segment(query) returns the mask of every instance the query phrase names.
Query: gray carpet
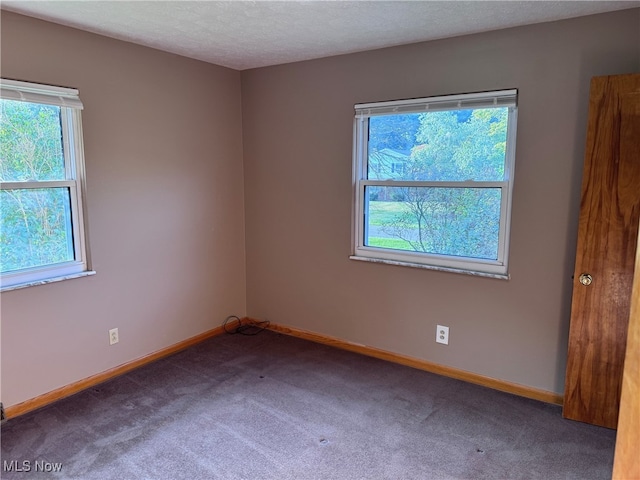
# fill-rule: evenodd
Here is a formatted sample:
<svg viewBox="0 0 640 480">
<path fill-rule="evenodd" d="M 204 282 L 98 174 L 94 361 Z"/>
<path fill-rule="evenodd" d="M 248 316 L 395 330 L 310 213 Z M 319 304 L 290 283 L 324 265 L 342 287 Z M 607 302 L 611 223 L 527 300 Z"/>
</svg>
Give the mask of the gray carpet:
<svg viewBox="0 0 640 480">
<path fill-rule="evenodd" d="M 325 479 L 610 479 L 615 443 L 615 431 L 561 419 L 561 408 L 267 331 L 256 336 L 228 335 L 217 337 L 182 352 L 31 413 L 6 422 L 2 427 L 2 479 L 76 478 L 81 479 Z M 62 464 L 59 472 L 35 472 L 36 468 L 55 469 L 54 462 Z M 31 471 L 9 471 L 13 460 Z"/>
</svg>

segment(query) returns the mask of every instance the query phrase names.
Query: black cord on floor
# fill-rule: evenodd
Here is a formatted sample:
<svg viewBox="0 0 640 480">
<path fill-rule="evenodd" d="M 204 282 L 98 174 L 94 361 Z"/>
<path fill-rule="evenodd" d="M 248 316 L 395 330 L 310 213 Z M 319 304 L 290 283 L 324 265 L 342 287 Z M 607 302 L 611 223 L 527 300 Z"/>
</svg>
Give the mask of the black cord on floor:
<svg viewBox="0 0 640 480">
<path fill-rule="evenodd" d="M 223 327 L 224 331 L 228 334 L 239 334 L 251 336 L 259 334 L 269 326 L 270 322 L 269 320 L 259 321 L 249 321 L 243 324 L 241 319 L 235 315 L 231 315 L 224 320 Z M 228 324 L 232 321 L 236 321 L 237 325 L 233 328 L 229 328 Z"/>
</svg>

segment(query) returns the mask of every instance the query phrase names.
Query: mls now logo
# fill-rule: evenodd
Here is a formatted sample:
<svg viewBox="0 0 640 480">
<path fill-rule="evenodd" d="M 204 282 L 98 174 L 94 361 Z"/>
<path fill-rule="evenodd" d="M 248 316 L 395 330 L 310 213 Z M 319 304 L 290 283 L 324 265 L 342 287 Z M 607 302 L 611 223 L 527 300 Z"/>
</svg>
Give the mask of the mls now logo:
<svg viewBox="0 0 640 480">
<path fill-rule="evenodd" d="M 3 460 L 3 472 L 45 472 L 49 473 L 62 471 L 62 463 L 60 462 L 52 463 L 54 462 L 38 461 L 31 462 L 28 459 L 21 462 L 16 460 L 9 461 Z"/>
</svg>

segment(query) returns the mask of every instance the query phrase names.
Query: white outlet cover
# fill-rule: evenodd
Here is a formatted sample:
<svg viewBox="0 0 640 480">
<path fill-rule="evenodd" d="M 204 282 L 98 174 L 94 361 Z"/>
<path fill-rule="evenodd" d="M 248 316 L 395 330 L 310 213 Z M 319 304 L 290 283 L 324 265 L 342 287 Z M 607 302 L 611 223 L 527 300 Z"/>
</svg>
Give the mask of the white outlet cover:
<svg viewBox="0 0 640 480">
<path fill-rule="evenodd" d="M 445 344 L 443 345 L 448 345 L 449 341 L 449 327 L 447 326 L 437 325 L 436 332 L 436 343 Z"/>
<path fill-rule="evenodd" d="M 110 345 L 113 345 L 119 342 L 119 337 L 118 328 L 114 328 L 114 329 L 109 330 L 109 341 Z"/>
</svg>

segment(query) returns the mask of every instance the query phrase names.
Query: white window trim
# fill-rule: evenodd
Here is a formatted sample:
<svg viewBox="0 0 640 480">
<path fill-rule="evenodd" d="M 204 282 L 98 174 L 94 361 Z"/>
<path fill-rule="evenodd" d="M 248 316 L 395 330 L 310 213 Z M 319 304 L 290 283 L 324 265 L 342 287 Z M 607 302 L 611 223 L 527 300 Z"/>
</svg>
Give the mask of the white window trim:
<svg viewBox="0 0 640 480">
<path fill-rule="evenodd" d="M 85 211 L 85 183 L 84 152 L 81 113 L 83 106 L 76 89 L 38 84 L 5 79 L 0 79 L 0 98 L 10 100 L 59 106 L 61 113 L 61 125 L 66 179 L 57 181 L 34 181 L 4 182 L 0 183 L 0 189 L 25 189 L 62 187 L 70 189 L 71 217 L 74 251 L 74 260 L 51 265 L 33 267 L 2 274 L 0 281 L 0 292 L 31 286 L 44 284 L 62 280 L 95 274 L 90 267 L 90 258 L 88 244 L 87 224 Z"/>
<path fill-rule="evenodd" d="M 515 161 L 515 144 L 517 124 L 517 89 L 423 98 L 419 99 L 360 104 L 355 105 L 353 156 L 352 251 L 350 259 L 481 276 L 503 279 L 509 279 L 508 262 L 513 184 Z M 490 107 L 508 107 L 507 148 L 505 154 L 505 173 L 504 180 L 500 182 L 481 182 L 477 181 L 457 182 L 432 182 L 387 180 L 367 180 L 368 144 L 368 120 L 371 116 L 461 109 L 468 108 L 488 108 Z M 493 260 L 432 254 L 367 246 L 363 243 L 366 236 L 365 210 L 366 206 L 365 187 L 372 185 L 376 186 L 469 187 L 496 187 L 501 189 L 500 223 L 497 260 Z"/>
</svg>

